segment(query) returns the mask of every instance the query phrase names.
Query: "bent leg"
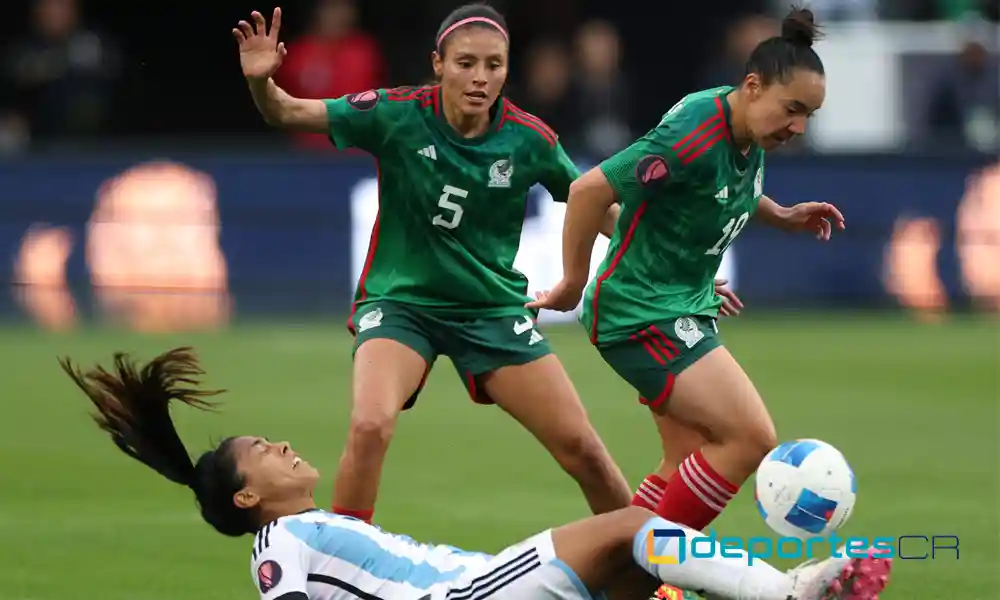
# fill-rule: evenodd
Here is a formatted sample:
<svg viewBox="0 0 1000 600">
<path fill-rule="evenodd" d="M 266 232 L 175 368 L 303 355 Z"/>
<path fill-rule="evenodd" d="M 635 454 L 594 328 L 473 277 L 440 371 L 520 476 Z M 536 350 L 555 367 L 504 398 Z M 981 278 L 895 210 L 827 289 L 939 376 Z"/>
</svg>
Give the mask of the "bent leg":
<svg viewBox="0 0 1000 600">
<path fill-rule="evenodd" d="M 349 429 L 334 483 L 333 512 L 370 520 L 375 506 L 383 465 L 400 411 L 412 405 L 434 361 L 435 354 L 429 338 L 423 334 L 414 316 L 398 306 L 381 303 L 378 325 L 364 328 L 364 316 L 360 317 L 354 360 L 352 391 L 353 401 Z"/>
<path fill-rule="evenodd" d="M 541 442 L 558 463 L 579 485 L 592 511 L 596 514 L 607 512 L 627 506 L 631 497 L 631 492 L 626 480 L 591 423 L 572 383 L 557 357 L 551 354 L 526 364 L 502 367 L 480 377 L 481 387 L 492 400 Z"/>
<path fill-rule="evenodd" d="M 484 404 L 497 404 L 540 441 L 563 469 L 576 480 L 594 514 L 627 507 L 631 494 L 627 482 L 591 423 L 575 389 L 560 361 L 552 353 L 543 335 L 536 329 L 533 318 L 525 311 L 524 315 L 456 322 L 450 329 L 447 352 L 475 401 Z"/>
<path fill-rule="evenodd" d="M 638 506 L 629 508 L 585 519 L 553 530 L 551 535 L 556 557 L 589 590 L 606 590 L 616 595 L 611 600 L 629 600 L 620 594 L 627 592 L 629 585 L 644 585 L 643 579 L 635 573 L 638 568 L 662 583 L 697 592 L 705 597 L 738 600 L 819 600 L 823 598 L 835 598 L 839 600 L 875 600 L 887 584 L 892 560 L 880 558 L 873 547 L 848 554 L 843 549 L 835 556 L 819 562 L 810 561 L 784 574 L 762 560 L 730 546 L 724 548 L 715 540 L 703 538 L 698 541 L 698 556 L 692 552 L 694 540 L 702 536 L 699 532 L 656 516 Z M 674 535 L 664 536 L 663 531 L 671 531 Z"/>
<path fill-rule="evenodd" d="M 790 577 L 760 560 L 749 561 L 746 555 L 735 551 L 717 552 L 713 557 L 690 559 L 670 565 L 655 557 L 680 556 L 679 546 L 686 538 L 656 538 L 652 546 L 648 541 L 653 530 L 683 531 L 690 539 L 701 534 L 682 526 L 657 517 L 645 509 L 632 507 L 582 520 L 553 530 L 552 536 L 556 554 L 590 590 L 621 590 L 623 586 L 644 581 L 635 573 L 640 570 L 660 583 L 732 599 L 786 600 L 793 589 Z M 648 588 L 646 598 L 653 591 Z"/>
<path fill-rule="evenodd" d="M 647 507 L 659 497 L 655 511 L 665 518 L 703 530 L 722 511 L 763 457 L 776 443 L 774 427 L 761 398 L 745 373 L 718 340 L 713 320 L 702 317 L 684 317 L 672 322 L 649 326 L 626 341 L 601 348 L 601 354 L 610 365 L 639 392 L 642 400 L 654 414 L 664 447 L 663 471 L 668 471 L 679 461 L 679 467 L 667 477 L 651 476 L 640 488 L 636 503 Z"/>
<path fill-rule="evenodd" d="M 680 424 L 707 432 L 707 444 L 684 459 L 677 471 L 669 480 L 656 512 L 666 519 L 683 523 L 700 530 L 708 526 L 722 511 L 764 457 L 776 444 L 776 435 L 773 423 L 763 402 L 752 382 L 728 351 L 721 346 L 714 349 L 677 376 L 671 397 L 664 412 Z"/>
</svg>

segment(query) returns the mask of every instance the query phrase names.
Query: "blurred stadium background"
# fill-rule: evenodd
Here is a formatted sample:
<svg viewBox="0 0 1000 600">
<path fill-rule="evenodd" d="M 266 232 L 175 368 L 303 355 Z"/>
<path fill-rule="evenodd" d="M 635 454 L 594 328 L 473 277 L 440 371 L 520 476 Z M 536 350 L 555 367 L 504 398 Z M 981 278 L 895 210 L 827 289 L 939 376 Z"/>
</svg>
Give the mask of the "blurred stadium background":
<svg viewBox="0 0 1000 600">
<path fill-rule="evenodd" d="M 0 422 L 0 559 L 5 575 L 0 597 L 8 600 L 251 598 L 246 540 L 217 539 L 198 519 L 189 492 L 172 488 L 116 452 L 86 419 L 87 407 L 57 369 L 56 355 L 68 354 L 89 363 L 122 348 L 147 357 L 174 344 L 196 345 L 210 373 L 207 383 L 231 390 L 223 416 L 177 415 L 191 446 L 238 431 L 289 439 L 327 474 L 319 500 L 327 499 L 349 411 L 350 341 L 343 324 L 376 210 L 373 163 L 364 155 L 337 152 L 322 140 L 267 131 L 241 79 L 231 27 L 255 8 L 267 14 L 272 6 L 242 2 L 123 4 L 93 0 L 33 0 L 10 5 L 0 60 L 0 244 L 8 290 L 0 299 L 4 409 Z M 750 227 L 736 242 L 723 269 L 748 305 L 743 317 L 723 323 L 725 339 L 754 378 L 773 411 L 781 438 L 820 437 L 842 447 L 859 472 L 860 500 L 847 532 L 853 535 L 960 535 L 961 555 L 901 563 L 888 598 L 996 598 L 1000 557 L 1000 389 L 1000 106 L 997 3 L 972 0 L 812 0 L 828 36 L 817 48 L 828 67 L 829 99 L 804 139 L 770 159 L 765 189 L 782 203 L 821 199 L 841 206 L 849 227 L 828 245 Z M 787 6 L 774 0 L 615 3 L 599 0 L 497 1 L 513 31 L 513 70 L 508 92 L 520 105 L 550 122 L 584 169 L 651 127 L 685 92 L 738 81 L 748 49 L 772 32 Z M 417 409 L 404 416 L 387 467 L 376 522 L 421 538 L 487 551 L 587 512 L 581 495 L 537 445 L 495 409 L 472 406 L 449 369 L 437 369 Z M 427 80 L 433 32 L 457 0 L 291 0 L 283 5 L 290 55 L 278 78 L 294 95 L 322 97 Z M 611 450 L 633 483 L 655 466 L 660 451 L 647 416 L 565 316 L 545 314 L 546 329 Z M 526 218 L 519 264 L 536 289 L 558 278 L 561 211 L 539 191 Z M 717 526 L 730 534 L 765 535 L 745 489 Z"/>
</svg>

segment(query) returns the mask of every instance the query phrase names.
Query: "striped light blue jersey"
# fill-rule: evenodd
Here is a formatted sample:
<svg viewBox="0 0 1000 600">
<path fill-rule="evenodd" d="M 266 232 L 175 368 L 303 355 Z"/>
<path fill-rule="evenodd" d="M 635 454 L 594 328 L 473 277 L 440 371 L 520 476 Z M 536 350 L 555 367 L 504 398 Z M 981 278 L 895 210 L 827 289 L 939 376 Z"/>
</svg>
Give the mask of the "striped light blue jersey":
<svg viewBox="0 0 1000 600">
<path fill-rule="evenodd" d="M 465 574 L 482 570 L 494 556 L 487 554 L 467 552 L 450 546 L 419 543 L 408 537 L 389 533 L 362 521 L 316 509 L 270 522 L 256 534 L 252 553 L 251 574 L 263 600 L 419 600 L 435 589 L 439 589 L 459 580 Z"/>
</svg>

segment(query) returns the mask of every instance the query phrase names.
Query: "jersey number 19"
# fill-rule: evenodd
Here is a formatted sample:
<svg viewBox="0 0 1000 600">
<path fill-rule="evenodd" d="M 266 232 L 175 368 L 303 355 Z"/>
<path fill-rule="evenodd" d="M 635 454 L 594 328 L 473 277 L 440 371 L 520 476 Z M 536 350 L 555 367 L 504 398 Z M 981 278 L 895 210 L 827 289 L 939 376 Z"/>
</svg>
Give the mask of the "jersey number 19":
<svg viewBox="0 0 1000 600">
<path fill-rule="evenodd" d="M 722 235 L 713 247 L 707 250 L 704 254 L 714 256 L 724 252 L 738 235 L 746 224 L 749 218 L 749 212 L 744 212 L 737 218 L 730 219 L 722 231 Z"/>
</svg>

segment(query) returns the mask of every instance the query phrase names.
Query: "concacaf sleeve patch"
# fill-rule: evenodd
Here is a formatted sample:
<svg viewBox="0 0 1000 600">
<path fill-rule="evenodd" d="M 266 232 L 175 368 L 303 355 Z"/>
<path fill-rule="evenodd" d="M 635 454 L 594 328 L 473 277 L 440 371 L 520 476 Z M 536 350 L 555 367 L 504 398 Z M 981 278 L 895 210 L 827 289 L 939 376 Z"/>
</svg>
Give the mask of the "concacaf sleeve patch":
<svg viewBox="0 0 1000 600">
<path fill-rule="evenodd" d="M 664 181 L 670 177 L 669 168 L 666 162 L 661 156 L 655 155 L 646 155 L 637 162 L 635 175 L 640 184 L 644 186 L 650 186 Z"/>
<path fill-rule="evenodd" d="M 358 110 L 363 111 L 372 110 L 380 100 L 380 95 L 377 90 L 369 90 L 362 92 L 352 94 L 347 97 L 347 103 L 352 107 Z"/>
<path fill-rule="evenodd" d="M 282 575 L 282 570 L 279 564 L 272 560 L 266 560 L 258 566 L 257 573 L 259 586 L 262 594 L 265 594 L 275 588 L 280 582 Z"/>
</svg>

